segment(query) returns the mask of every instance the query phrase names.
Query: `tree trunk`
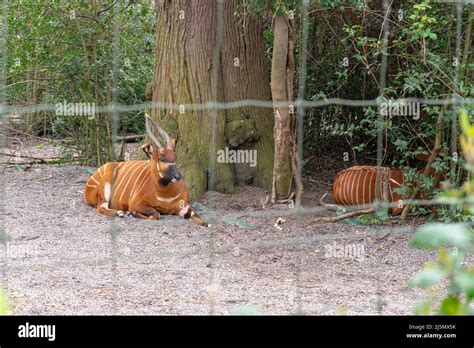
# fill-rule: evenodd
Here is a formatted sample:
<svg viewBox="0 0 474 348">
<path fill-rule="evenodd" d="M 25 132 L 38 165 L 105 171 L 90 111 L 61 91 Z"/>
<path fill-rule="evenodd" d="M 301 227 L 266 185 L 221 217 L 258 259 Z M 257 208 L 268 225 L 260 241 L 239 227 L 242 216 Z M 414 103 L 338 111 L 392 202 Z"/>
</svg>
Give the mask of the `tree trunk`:
<svg viewBox="0 0 474 348">
<path fill-rule="evenodd" d="M 249 99 L 270 100 L 269 81 L 265 66 L 261 22 L 254 22 L 250 19 L 239 17 L 233 15 L 243 0 L 232 0 L 223 2 L 223 21 L 222 44 L 217 68 L 212 66 L 214 50 L 216 46 L 216 0 L 183 0 L 175 1 L 155 0 L 157 21 L 156 36 L 156 55 L 151 92 L 153 102 L 161 102 L 181 105 L 190 103 L 203 104 L 212 101 L 211 82 L 213 68 L 218 69 L 217 88 L 217 102 Z M 152 117 L 172 136 L 178 138 L 178 165 L 188 186 L 192 200 L 196 199 L 210 187 L 217 191 L 228 193 L 234 192 L 234 183 L 247 183 L 254 182 L 269 189 L 271 181 L 273 157 L 273 143 L 272 134 L 273 118 L 270 110 L 259 108 L 237 108 L 226 110 L 218 110 L 215 138 L 211 140 L 211 112 L 207 110 L 152 110 Z M 236 149 L 257 149 L 257 160 L 255 168 L 248 163 L 233 164 L 229 163 L 217 163 L 217 151 L 227 148 Z M 216 172 L 212 176 L 208 176 L 209 167 L 214 167 Z M 212 185 L 207 181 L 214 179 Z"/>
<path fill-rule="evenodd" d="M 156 39 L 156 56 L 153 81 L 155 86 L 152 98 L 153 102 L 160 102 L 180 104 L 200 103 L 204 104 L 212 101 L 211 89 L 212 61 L 216 38 L 216 5 L 214 0 L 189 1 L 185 0 L 174 1 L 156 0 L 155 5 L 157 18 Z M 211 135 L 211 119 L 209 110 L 182 110 L 185 111 L 153 109 L 152 116 L 171 136 L 179 139 L 177 148 L 178 166 L 188 187 L 191 199 L 196 199 L 208 189 L 209 154 Z M 215 163 L 214 181 L 213 186 L 215 190 L 227 193 L 234 192 L 234 182 L 232 168 L 229 163 Z M 225 148 L 224 138 L 225 116 L 224 111 L 218 111 L 214 144 L 215 149 Z M 217 101 L 222 101 L 222 86 L 219 75 Z"/>
<path fill-rule="evenodd" d="M 275 118 L 274 135 L 275 146 L 273 176 L 272 202 L 274 201 L 288 198 L 291 189 L 292 177 L 290 157 L 291 153 L 291 115 L 288 107 L 274 107 Z M 271 87 L 273 102 L 286 102 L 291 101 L 292 97 L 291 88 L 289 88 L 288 82 L 293 72 L 290 65 L 292 61 L 288 56 L 293 53 L 289 51 L 290 39 L 290 23 L 287 15 L 280 15 L 275 18 L 274 27 L 274 41 L 272 61 L 271 82 Z"/>
<path fill-rule="evenodd" d="M 224 30 L 222 52 L 221 56 L 224 93 L 226 102 L 248 99 L 267 101 L 271 100 L 270 82 L 265 63 L 263 36 L 263 23 L 261 19 L 256 20 L 245 14 L 241 15 L 235 15 L 244 1 L 240 0 L 225 0 L 224 5 Z M 271 109 L 254 107 L 244 107 L 226 110 L 227 121 L 226 134 L 226 139 L 230 147 L 241 149 L 256 150 L 257 157 L 256 166 L 252 166 L 248 163 L 240 163 L 235 165 L 236 182 L 240 184 L 254 182 L 259 186 L 267 189 L 271 189 L 273 161 L 273 133 L 274 119 Z"/>
</svg>

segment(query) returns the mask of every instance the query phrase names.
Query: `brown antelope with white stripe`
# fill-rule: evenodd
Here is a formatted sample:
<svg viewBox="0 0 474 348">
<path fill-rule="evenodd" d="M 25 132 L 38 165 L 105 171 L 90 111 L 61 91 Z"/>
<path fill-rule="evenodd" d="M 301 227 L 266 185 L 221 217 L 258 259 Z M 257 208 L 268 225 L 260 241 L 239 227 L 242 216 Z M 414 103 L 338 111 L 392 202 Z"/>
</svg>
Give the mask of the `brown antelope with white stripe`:
<svg viewBox="0 0 474 348">
<path fill-rule="evenodd" d="M 336 204 L 345 205 L 368 205 L 376 200 L 377 166 L 353 166 L 338 173 L 335 178 L 333 184 L 333 198 Z M 386 200 L 390 203 L 396 202 L 396 206 L 392 206 L 390 210 L 393 215 L 400 214 L 403 210 L 405 205 L 401 195 L 393 191 L 401 187 L 405 182 L 405 176 L 402 170 L 398 168 L 385 168 L 383 167 L 379 169 L 380 177 L 379 182 L 380 186 L 379 191 L 381 195 L 384 191 L 384 185 L 383 172 L 387 173 Z M 434 169 L 430 169 L 428 175 L 435 180 L 435 185 L 438 189 L 441 185 L 441 182 L 445 177 L 444 173 L 437 173 Z M 428 162 L 428 156 L 424 155 L 416 156 L 419 160 Z M 423 169 L 417 172 L 422 173 Z"/>
<path fill-rule="evenodd" d="M 376 195 L 377 166 L 353 166 L 342 171 L 337 174 L 334 180 L 333 187 L 333 198 L 336 204 L 345 205 L 367 205 L 375 201 Z M 400 214 L 403 209 L 403 203 L 402 198 L 399 194 L 394 192 L 395 189 L 400 187 L 404 182 L 404 174 L 399 168 L 381 168 L 380 173 L 382 173 L 384 170 L 388 172 L 388 189 L 386 193 L 388 202 L 401 202 L 396 207 L 391 207 L 391 212 L 395 215 Z M 380 193 L 382 193 L 384 183 L 382 179 L 382 174 L 378 174 L 380 175 Z"/>
<path fill-rule="evenodd" d="M 98 212 L 108 216 L 120 216 L 130 215 L 143 219 L 160 219 L 160 214 L 179 215 L 186 219 L 190 218 L 199 225 L 209 227 L 189 206 L 188 193 L 185 182 L 181 181 L 181 176 L 176 167 L 176 157 L 175 152 L 176 140 L 171 138 L 163 129 L 156 125 L 150 117 L 145 115 L 147 136 L 151 139 L 152 144 L 146 144 L 141 147 L 150 160 L 136 160 L 121 162 L 109 162 L 99 168 L 88 180 L 85 186 L 84 193 L 85 202 L 90 205 L 95 206 Z M 166 141 L 166 147 L 162 146 L 151 130 L 151 126 L 157 129 Z"/>
</svg>

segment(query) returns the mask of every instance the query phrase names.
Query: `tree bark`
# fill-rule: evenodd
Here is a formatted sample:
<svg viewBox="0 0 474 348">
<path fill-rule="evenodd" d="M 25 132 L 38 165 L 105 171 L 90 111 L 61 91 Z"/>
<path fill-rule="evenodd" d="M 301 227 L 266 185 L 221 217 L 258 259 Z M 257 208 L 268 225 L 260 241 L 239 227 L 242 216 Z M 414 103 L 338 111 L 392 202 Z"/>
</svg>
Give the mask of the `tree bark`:
<svg viewBox="0 0 474 348">
<path fill-rule="evenodd" d="M 288 107 L 274 107 L 275 116 L 274 137 L 275 146 L 273 174 L 272 202 L 289 197 L 292 181 L 291 162 L 291 115 Z M 288 56 L 293 53 L 289 51 L 290 37 L 290 25 L 288 16 L 284 14 L 276 17 L 274 24 L 274 41 L 272 61 L 271 82 L 271 89 L 273 102 L 286 102 L 291 101 L 292 95 L 292 89 L 288 87 L 288 76 L 291 76 L 293 72 L 291 69 L 292 60 Z"/>
<path fill-rule="evenodd" d="M 216 48 L 216 0 L 179 0 L 175 1 L 155 0 L 155 6 L 157 19 L 156 38 L 156 55 L 152 85 L 152 101 L 174 104 L 205 104 L 212 101 L 211 84 L 213 68 L 219 71 L 217 82 L 217 102 L 249 99 L 270 100 L 268 75 L 265 68 L 261 21 L 254 22 L 245 17 L 245 26 L 242 26 L 242 19 L 234 15 L 243 0 L 230 0 L 223 3 L 223 21 L 222 44 L 217 68 L 212 66 L 214 49 Z M 273 158 L 273 142 L 272 135 L 273 119 L 271 111 L 258 108 L 237 108 L 226 110 L 218 110 L 215 139 L 211 139 L 212 132 L 210 110 L 183 110 L 185 111 L 153 109 L 150 115 L 173 137 L 178 138 L 178 165 L 190 192 L 191 199 L 196 199 L 210 187 L 219 192 L 230 193 L 234 191 L 234 183 L 247 183 L 254 182 L 261 186 L 270 188 Z M 257 149 L 257 159 L 256 168 L 246 164 L 217 163 L 217 151 L 227 148 Z M 208 169 L 215 166 L 215 173 L 209 177 Z M 212 185 L 207 181 L 214 179 Z"/>
<path fill-rule="evenodd" d="M 215 47 L 216 8 L 215 1 L 211 0 L 190 1 L 186 0 L 172 1 L 156 0 L 155 5 L 157 18 L 156 39 L 156 56 L 153 81 L 156 87 L 153 91 L 152 101 L 179 104 L 204 104 L 212 101 L 211 84 L 213 51 Z M 209 152 L 211 135 L 211 119 L 209 110 L 186 110 L 182 113 L 176 110 L 152 109 L 152 116 L 171 136 L 179 139 L 177 150 L 178 166 L 188 187 L 192 199 L 196 199 L 208 189 Z M 227 193 L 233 192 L 234 186 L 232 168 L 229 163 L 215 163 L 214 181 L 213 186 L 215 190 Z M 216 129 L 215 149 L 225 148 L 224 138 L 225 113 L 218 110 Z M 218 101 L 223 101 L 221 81 L 217 81 Z"/>
<path fill-rule="evenodd" d="M 260 18 L 256 20 L 245 14 L 235 15 L 244 1 L 240 0 L 225 0 L 224 5 L 224 30 L 222 52 L 221 56 L 224 93 L 226 102 L 248 99 L 271 101 L 270 81 L 265 62 L 263 38 L 263 22 Z M 267 189 L 271 189 L 273 161 L 273 133 L 274 119 L 271 109 L 254 107 L 244 107 L 226 110 L 227 117 L 226 138 L 230 146 L 242 149 L 256 150 L 257 156 L 256 166 L 252 167 L 247 163 L 235 164 L 236 183 L 240 184 L 254 182 L 259 186 Z M 238 127 L 237 132 L 234 127 Z"/>
</svg>

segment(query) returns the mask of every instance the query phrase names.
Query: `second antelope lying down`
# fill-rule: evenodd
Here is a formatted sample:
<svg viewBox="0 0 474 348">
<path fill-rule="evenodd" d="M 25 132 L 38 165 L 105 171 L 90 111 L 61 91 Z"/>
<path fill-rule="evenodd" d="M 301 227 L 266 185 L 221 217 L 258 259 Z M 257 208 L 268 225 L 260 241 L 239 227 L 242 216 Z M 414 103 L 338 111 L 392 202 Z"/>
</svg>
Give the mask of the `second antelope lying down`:
<svg viewBox="0 0 474 348">
<path fill-rule="evenodd" d="M 376 166 L 353 166 L 338 173 L 335 178 L 333 184 L 333 197 L 336 204 L 345 205 L 368 205 L 376 200 L 377 173 L 378 170 Z M 405 182 L 405 176 L 402 170 L 398 168 L 388 168 L 382 167 L 380 170 L 380 184 L 379 193 L 384 194 L 384 182 L 388 181 L 385 189 L 386 199 L 389 203 L 398 203 L 390 209 L 391 213 L 395 215 L 399 214 L 403 211 L 405 204 L 400 194 L 394 192 L 394 190 L 401 187 Z M 435 184 L 438 189 L 444 177 L 444 173 L 436 173 L 435 169 L 430 169 L 429 176 L 435 179 Z"/>
<path fill-rule="evenodd" d="M 141 161 L 109 162 L 102 166 L 90 177 L 85 186 L 84 195 L 86 203 L 96 207 L 98 212 L 109 216 L 120 216 L 130 215 L 144 219 L 159 219 L 161 214 L 179 215 L 186 219 L 190 218 L 200 226 L 209 226 L 192 209 L 189 205 L 187 188 L 185 183 L 180 180 L 181 176 L 176 167 L 176 157 L 175 152 L 176 140 L 171 138 L 166 132 L 155 124 L 147 114 L 146 117 L 146 126 L 147 134 L 154 144 L 146 144 L 141 147 L 150 159 Z M 166 147 L 163 147 L 151 131 L 152 124 L 166 140 Z"/>
<path fill-rule="evenodd" d="M 353 166 L 342 171 L 337 174 L 334 180 L 333 187 L 333 198 L 336 204 L 345 205 L 367 205 L 375 201 L 376 193 L 377 167 L 373 166 Z M 402 202 L 391 209 L 392 214 L 397 215 L 403 210 L 403 204 L 402 197 L 393 191 L 404 183 L 404 174 L 399 168 L 381 168 L 381 172 L 384 171 L 388 174 L 388 187 L 387 198 L 388 202 Z M 384 184 L 383 175 L 380 175 L 380 192 L 382 193 Z"/>
</svg>

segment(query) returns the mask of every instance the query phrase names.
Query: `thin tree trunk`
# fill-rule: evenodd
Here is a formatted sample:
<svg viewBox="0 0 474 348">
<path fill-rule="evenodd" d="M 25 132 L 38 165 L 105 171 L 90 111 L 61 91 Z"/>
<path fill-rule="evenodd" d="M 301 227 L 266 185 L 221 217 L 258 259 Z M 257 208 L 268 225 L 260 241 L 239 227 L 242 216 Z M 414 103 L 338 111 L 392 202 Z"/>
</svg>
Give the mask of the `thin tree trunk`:
<svg viewBox="0 0 474 348">
<path fill-rule="evenodd" d="M 291 165 L 290 159 L 291 153 L 291 116 L 288 107 L 274 107 L 275 116 L 274 137 L 275 146 L 273 174 L 272 201 L 274 202 L 278 200 L 286 199 L 290 194 L 292 178 Z M 275 18 L 274 27 L 274 40 L 271 77 L 271 86 L 273 102 L 286 102 L 290 101 L 291 95 L 289 95 L 288 80 L 288 65 L 292 61 L 288 59 L 289 55 L 290 32 L 288 15 L 280 15 Z"/>
</svg>

